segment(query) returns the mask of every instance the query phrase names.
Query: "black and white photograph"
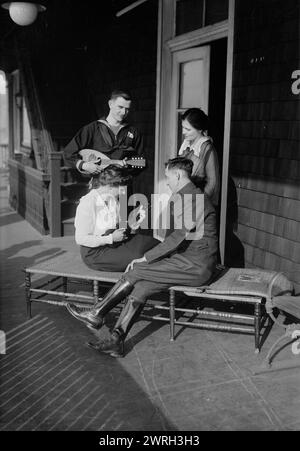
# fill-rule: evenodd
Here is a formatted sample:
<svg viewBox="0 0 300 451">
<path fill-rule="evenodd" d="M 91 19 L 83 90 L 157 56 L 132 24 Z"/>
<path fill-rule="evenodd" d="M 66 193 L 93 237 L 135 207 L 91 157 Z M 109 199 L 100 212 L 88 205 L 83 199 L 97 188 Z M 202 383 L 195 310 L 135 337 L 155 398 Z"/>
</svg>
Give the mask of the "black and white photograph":
<svg viewBox="0 0 300 451">
<path fill-rule="evenodd" d="M 300 0 L 38 0 L 0 2 L 0 432 L 91 431 L 85 447 L 203 447 L 202 432 L 237 431 L 300 431 Z M 50 437 L 51 446 L 59 446 Z"/>
</svg>

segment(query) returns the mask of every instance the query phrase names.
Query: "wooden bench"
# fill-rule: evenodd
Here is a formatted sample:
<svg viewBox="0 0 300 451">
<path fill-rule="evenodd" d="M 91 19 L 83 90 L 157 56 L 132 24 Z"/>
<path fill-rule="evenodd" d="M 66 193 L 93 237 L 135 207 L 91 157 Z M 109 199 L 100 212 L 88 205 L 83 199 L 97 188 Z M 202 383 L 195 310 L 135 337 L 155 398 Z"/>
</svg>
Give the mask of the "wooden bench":
<svg viewBox="0 0 300 451">
<path fill-rule="evenodd" d="M 78 253 L 65 252 L 65 254 L 54 257 L 47 261 L 24 269 L 25 275 L 25 287 L 28 319 L 32 317 L 32 303 L 36 302 L 39 303 L 50 304 L 58 306 L 64 306 L 70 302 L 83 306 L 92 306 L 101 300 L 100 287 L 108 288 L 119 280 L 123 273 L 119 272 L 105 272 L 93 270 L 86 266 Z M 92 287 L 91 293 L 78 291 L 72 292 L 68 289 L 71 282 L 79 284 L 88 282 L 90 280 Z M 148 315 L 144 314 L 143 317 L 149 319 L 155 319 L 160 321 L 169 322 L 169 316 L 155 315 Z M 155 303 L 155 309 L 169 312 L 169 307 Z"/>
<path fill-rule="evenodd" d="M 37 264 L 31 267 L 25 268 L 25 284 L 27 308 L 27 314 L 30 319 L 31 315 L 31 303 L 36 302 L 64 306 L 69 302 L 73 302 L 80 305 L 93 305 L 99 300 L 99 286 L 106 284 L 115 284 L 123 274 L 119 272 L 101 272 L 90 269 L 83 263 L 79 254 L 67 252 L 65 254 L 55 257 L 40 264 Z M 92 284 L 92 294 L 73 293 L 68 291 L 68 283 L 72 280 L 85 282 L 90 280 Z M 40 275 L 45 277 L 41 284 L 37 285 L 32 283 L 32 275 Z M 49 289 L 49 285 L 52 285 L 57 282 L 56 286 Z M 49 298 L 49 295 L 59 299 Z"/>
<path fill-rule="evenodd" d="M 175 325 L 225 331 L 255 334 L 255 353 L 260 351 L 260 332 L 266 317 L 264 306 L 266 300 L 271 296 L 290 293 L 293 288 L 291 283 L 280 273 L 259 270 L 232 268 L 221 273 L 215 281 L 207 286 L 198 287 L 176 286 L 169 288 L 169 306 L 155 304 L 156 309 L 167 311 L 167 316 L 156 315 L 152 316 L 143 315 L 144 318 L 159 320 L 170 323 L 170 340 L 174 342 L 174 335 Z M 99 294 L 99 286 L 108 287 L 118 281 L 123 274 L 119 272 L 101 272 L 90 269 L 83 263 L 79 254 L 69 252 L 62 255 L 57 256 L 47 261 L 25 269 L 25 280 L 27 311 L 28 317 L 31 318 L 31 304 L 35 302 L 64 306 L 69 302 L 81 305 L 93 306 L 101 298 Z M 229 302 L 235 304 L 251 304 L 254 308 L 253 315 L 238 314 L 221 311 L 202 309 L 204 299 L 206 303 L 213 300 L 221 305 Z M 85 293 L 68 291 L 68 285 L 70 281 L 83 282 L 90 281 L 92 285 L 92 293 Z M 179 295 L 193 298 L 201 302 L 196 308 L 184 308 L 176 305 L 176 299 Z M 203 321 L 192 322 L 184 317 L 185 313 L 214 319 L 214 323 Z M 32 276 L 43 276 L 43 281 L 33 281 Z M 236 322 L 247 321 L 247 324 L 230 324 Z"/>
</svg>

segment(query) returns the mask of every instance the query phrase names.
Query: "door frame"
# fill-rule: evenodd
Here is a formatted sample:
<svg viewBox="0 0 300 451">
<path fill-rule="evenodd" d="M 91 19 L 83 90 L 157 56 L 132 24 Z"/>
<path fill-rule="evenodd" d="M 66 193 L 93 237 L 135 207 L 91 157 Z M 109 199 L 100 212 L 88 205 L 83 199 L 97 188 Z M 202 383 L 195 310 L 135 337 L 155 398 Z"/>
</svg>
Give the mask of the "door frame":
<svg viewBox="0 0 300 451">
<path fill-rule="evenodd" d="M 172 158 L 177 150 L 174 146 L 174 138 L 170 139 L 174 134 L 171 111 L 172 105 L 172 83 L 173 61 L 175 52 L 210 43 L 215 40 L 227 38 L 227 57 L 225 102 L 223 160 L 220 221 L 220 252 L 222 264 L 224 263 L 225 249 L 227 204 L 230 136 L 231 124 L 233 56 L 235 0 L 229 0 L 228 20 L 212 25 L 175 37 L 176 1 L 172 0 L 159 0 L 158 13 L 158 36 L 157 59 L 157 93 L 156 116 L 154 192 L 160 194 L 164 188 L 164 163 L 168 158 Z"/>
</svg>

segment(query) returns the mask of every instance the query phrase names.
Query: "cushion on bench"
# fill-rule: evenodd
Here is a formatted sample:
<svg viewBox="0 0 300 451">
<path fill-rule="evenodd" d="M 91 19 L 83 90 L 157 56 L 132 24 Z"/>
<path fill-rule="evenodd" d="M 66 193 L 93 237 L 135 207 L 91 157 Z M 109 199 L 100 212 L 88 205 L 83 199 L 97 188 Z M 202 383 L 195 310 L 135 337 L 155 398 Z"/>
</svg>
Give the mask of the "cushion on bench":
<svg viewBox="0 0 300 451">
<path fill-rule="evenodd" d="M 206 287 L 206 292 L 212 294 L 237 295 L 245 295 L 267 297 L 271 297 L 285 294 L 289 294 L 293 292 L 293 284 L 287 279 L 285 275 L 279 272 L 256 269 L 240 268 L 231 268 L 226 270 L 219 276 L 217 280 Z"/>
</svg>

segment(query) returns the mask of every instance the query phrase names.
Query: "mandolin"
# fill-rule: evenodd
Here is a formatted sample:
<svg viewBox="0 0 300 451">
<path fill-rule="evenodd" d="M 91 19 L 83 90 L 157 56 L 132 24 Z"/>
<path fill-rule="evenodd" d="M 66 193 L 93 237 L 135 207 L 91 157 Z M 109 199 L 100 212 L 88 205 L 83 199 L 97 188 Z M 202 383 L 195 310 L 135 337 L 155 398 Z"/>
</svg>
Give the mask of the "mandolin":
<svg viewBox="0 0 300 451">
<path fill-rule="evenodd" d="M 92 162 L 98 165 L 103 169 L 104 169 L 110 165 L 114 165 L 129 166 L 136 168 L 144 168 L 146 165 L 146 161 L 143 157 L 126 158 L 122 160 L 115 160 L 111 159 L 106 155 L 98 151 L 91 149 L 82 149 L 79 153 L 82 158 L 83 162 Z"/>
</svg>

